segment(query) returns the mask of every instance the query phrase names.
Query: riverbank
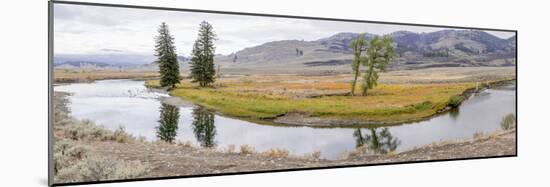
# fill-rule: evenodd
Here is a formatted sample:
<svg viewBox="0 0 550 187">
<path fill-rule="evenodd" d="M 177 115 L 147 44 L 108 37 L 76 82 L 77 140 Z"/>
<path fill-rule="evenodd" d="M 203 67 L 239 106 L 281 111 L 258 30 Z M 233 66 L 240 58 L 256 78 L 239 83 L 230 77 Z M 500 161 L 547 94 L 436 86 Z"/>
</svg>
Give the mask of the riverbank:
<svg viewBox="0 0 550 187">
<path fill-rule="evenodd" d="M 366 163 L 380 163 L 403 162 L 419 161 L 440 160 L 454 159 L 473 158 L 485 157 L 504 156 L 510 156 L 517 155 L 516 138 L 516 128 L 500 131 L 492 133 L 478 135 L 472 139 L 452 141 L 442 142 L 437 142 L 397 154 L 384 155 L 362 156 L 360 155 L 356 156 L 352 155 L 345 160 L 345 161 L 357 164 Z"/>
<path fill-rule="evenodd" d="M 96 180 L 109 180 L 133 178 L 190 175 L 288 169 L 367 164 L 447 159 L 493 156 L 514 155 L 516 150 L 515 143 L 515 129 L 483 135 L 479 135 L 472 139 L 449 142 L 441 142 L 398 153 L 376 154 L 363 147 L 347 153 L 342 153 L 342 157 L 338 160 L 326 160 L 320 158 L 320 152 L 314 152 L 304 155 L 292 155 L 287 150 L 276 149 L 260 152 L 255 151 L 253 147 L 248 146 L 217 148 L 203 148 L 183 142 L 173 144 L 165 143 L 161 141 L 149 142 L 126 133 L 123 129 L 112 131 L 96 126 L 93 122 L 76 120 L 71 117 L 69 111 L 66 107 L 67 93 L 54 92 L 54 132 L 55 142 L 54 146 L 55 178 L 56 182 L 74 182 Z"/>
<path fill-rule="evenodd" d="M 466 99 L 470 94 L 483 88 L 515 79 L 504 70 L 500 75 L 491 68 L 444 68 L 437 71 L 432 69 L 426 70 L 417 70 L 412 73 L 408 71 L 399 71 L 383 74 L 380 79 L 380 85 L 368 91 L 366 97 L 356 96 L 349 96 L 351 74 L 343 74 L 318 76 L 312 75 L 265 75 L 231 76 L 218 78 L 214 87 L 200 88 L 186 80 L 182 80 L 178 86 L 171 91 L 171 95 L 190 101 L 214 110 L 224 115 L 251 121 L 260 121 L 291 125 L 326 127 L 379 126 L 407 123 L 424 120 L 452 109 L 452 105 L 456 105 Z M 158 80 L 148 80 L 146 86 L 152 88 L 159 88 Z M 458 98 L 458 103 L 450 103 L 454 98 Z M 426 77 L 433 77 L 428 83 Z"/>
<path fill-rule="evenodd" d="M 134 178 L 207 174 L 226 172 L 234 172 L 268 170 L 289 168 L 316 167 L 324 161 L 320 159 L 320 153 L 315 152 L 309 155 L 291 156 L 287 150 L 275 149 L 259 152 L 252 147 L 246 145 L 222 149 L 204 148 L 181 142 L 172 144 L 161 141 L 148 142 L 142 137 L 135 137 L 125 132 L 124 128 L 112 131 L 97 125 L 92 121 L 76 120 L 70 116 L 70 112 L 66 105 L 68 93 L 54 92 L 54 118 L 53 135 L 55 140 L 53 157 L 54 161 L 54 179 L 56 183 L 69 183 L 73 182 L 130 179 Z"/>
</svg>

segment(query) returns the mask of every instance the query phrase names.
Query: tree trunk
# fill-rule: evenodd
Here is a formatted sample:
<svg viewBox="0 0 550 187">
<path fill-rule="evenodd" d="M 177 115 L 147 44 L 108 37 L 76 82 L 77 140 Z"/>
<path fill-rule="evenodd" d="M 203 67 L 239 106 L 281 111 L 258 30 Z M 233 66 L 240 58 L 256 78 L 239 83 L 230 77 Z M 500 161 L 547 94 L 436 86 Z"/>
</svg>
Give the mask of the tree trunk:
<svg viewBox="0 0 550 187">
<path fill-rule="evenodd" d="M 356 73 L 355 71 L 354 82 L 353 80 L 352 85 L 351 96 L 354 96 L 355 94 L 355 89 L 358 76 L 359 72 L 359 68 L 358 67 Z"/>
<path fill-rule="evenodd" d="M 365 86 L 362 91 L 362 95 L 361 93 L 362 96 L 366 96 L 369 85 L 368 84 L 368 79 L 369 81 L 372 74 L 372 70 L 373 72 L 372 66 L 370 69 L 369 67 L 369 72 L 365 80 Z"/>
</svg>

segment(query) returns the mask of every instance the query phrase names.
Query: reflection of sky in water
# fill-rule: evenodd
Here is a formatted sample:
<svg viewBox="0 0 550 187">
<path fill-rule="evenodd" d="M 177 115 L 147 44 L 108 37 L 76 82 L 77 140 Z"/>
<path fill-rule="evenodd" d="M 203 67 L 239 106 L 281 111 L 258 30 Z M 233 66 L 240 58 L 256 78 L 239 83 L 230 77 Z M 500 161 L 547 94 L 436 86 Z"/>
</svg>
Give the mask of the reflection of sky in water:
<svg viewBox="0 0 550 187">
<path fill-rule="evenodd" d="M 108 128 L 114 129 L 121 125 L 125 126 L 127 131 L 132 134 L 144 136 L 151 140 L 156 140 L 156 128 L 160 116 L 159 112 L 161 105 L 158 98 L 168 95 L 148 91 L 143 85 L 143 81 L 115 80 L 93 82 L 56 86 L 54 90 L 74 93 L 70 98 L 70 107 L 73 116 L 79 119 L 90 119 Z M 400 151 L 442 140 L 450 140 L 470 138 L 477 132 L 491 132 L 500 128 L 499 124 L 503 116 L 515 112 L 515 91 L 509 87 L 504 89 L 487 90 L 465 101 L 455 117 L 448 113 L 425 121 L 398 126 L 389 127 L 390 134 L 402 142 L 396 149 Z M 231 144 L 238 146 L 245 144 L 251 145 L 260 151 L 272 148 L 281 148 L 289 150 L 291 154 L 298 155 L 311 153 L 317 150 L 321 151 L 323 156 L 327 158 L 336 158 L 340 153 L 354 149 L 356 142 L 353 134 L 355 129 L 347 128 L 334 128 L 284 127 L 261 125 L 217 115 L 214 117 L 216 134 L 213 138 L 218 147 L 226 147 Z M 194 107 L 180 107 L 179 126 L 176 139 L 182 141 L 189 141 L 198 144 L 194 134 L 192 125 L 193 119 L 192 112 Z M 369 129 L 362 129 L 363 134 L 369 134 Z"/>
</svg>

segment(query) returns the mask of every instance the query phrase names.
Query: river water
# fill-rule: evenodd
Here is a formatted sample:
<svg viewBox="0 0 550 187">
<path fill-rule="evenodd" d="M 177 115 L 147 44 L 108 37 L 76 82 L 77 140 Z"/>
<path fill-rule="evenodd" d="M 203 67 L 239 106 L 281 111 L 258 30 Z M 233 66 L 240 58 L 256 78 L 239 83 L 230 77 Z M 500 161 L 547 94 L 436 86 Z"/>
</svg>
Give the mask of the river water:
<svg viewBox="0 0 550 187">
<path fill-rule="evenodd" d="M 463 103 L 457 110 L 424 121 L 388 127 L 370 128 L 322 128 L 279 126 L 263 125 L 218 115 L 198 106 L 189 106 L 179 107 L 163 104 L 160 99 L 169 95 L 152 91 L 146 88 L 143 81 L 123 80 L 104 80 L 91 83 L 77 83 L 54 86 L 54 90 L 72 93 L 69 97 L 69 108 L 73 117 L 80 119 L 89 119 L 109 129 L 116 129 L 123 125 L 126 131 L 136 136 L 143 136 L 152 141 L 160 138 L 164 140 L 190 142 L 205 147 L 212 147 L 225 148 L 231 145 L 235 145 L 237 149 L 241 145 L 247 144 L 260 151 L 276 148 L 288 149 L 291 155 L 300 155 L 309 154 L 315 151 L 320 151 L 323 158 L 336 159 L 345 152 L 353 150 L 358 146 L 366 146 L 370 151 L 377 152 L 401 151 L 435 142 L 471 138 L 476 133 L 488 133 L 501 129 L 500 123 L 505 115 L 515 114 L 516 100 L 515 83 L 495 89 L 488 89 L 474 95 Z"/>
</svg>

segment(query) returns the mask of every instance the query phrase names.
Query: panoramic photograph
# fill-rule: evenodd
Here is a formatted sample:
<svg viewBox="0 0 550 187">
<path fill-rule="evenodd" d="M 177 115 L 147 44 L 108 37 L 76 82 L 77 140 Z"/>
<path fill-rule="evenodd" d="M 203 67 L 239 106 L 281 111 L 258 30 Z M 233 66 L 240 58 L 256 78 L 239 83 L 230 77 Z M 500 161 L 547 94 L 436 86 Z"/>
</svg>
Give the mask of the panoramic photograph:
<svg viewBox="0 0 550 187">
<path fill-rule="evenodd" d="M 51 132 L 53 141 L 51 157 L 54 184 L 62 184 L 148 178 L 197 176 L 262 171 L 272 171 L 351 166 L 513 156 L 517 155 L 516 139 L 517 77 L 516 32 L 512 31 L 329 20 L 189 11 L 132 8 L 53 3 L 52 26 L 53 60 L 51 64 L 53 92 L 50 97 L 53 106 Z"/>
</svg>

